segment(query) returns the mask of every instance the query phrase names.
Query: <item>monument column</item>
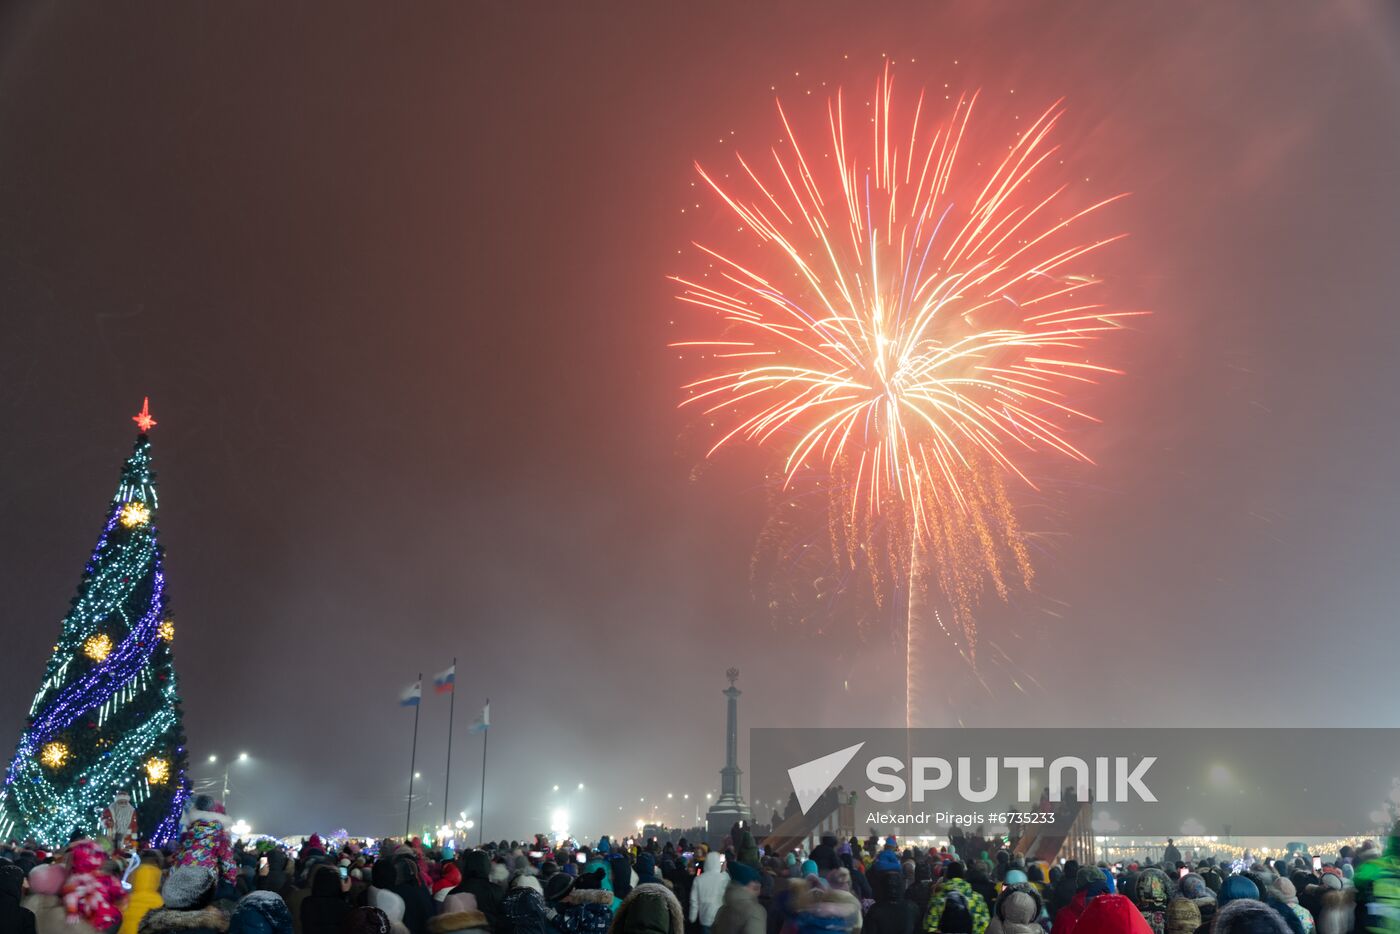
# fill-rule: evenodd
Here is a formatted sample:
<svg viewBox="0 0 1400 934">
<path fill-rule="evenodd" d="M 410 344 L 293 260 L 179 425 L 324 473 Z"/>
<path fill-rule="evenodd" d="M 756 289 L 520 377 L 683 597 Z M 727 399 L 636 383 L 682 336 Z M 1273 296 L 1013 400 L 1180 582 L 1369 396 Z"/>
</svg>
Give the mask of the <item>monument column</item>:
<svg viewBox="0 0 1400 934">
<path fill-rule="evenodd" d="M 708 811 L 706 819 L 706 832 L 712 846 L 720 842 L 736 822 L 751 823 L 751 813 L 741 794 L 739 780 L 742 773 L 738 765 L 738 722 L 737 701 L 742 692 L 734 685 L 740 672 L 735 668 L 729 668 L 725 674 L 731 684 L 723 692 L 727 699 L 726 750 L 726 763 L 721 772 L 721 794 Z"/>
</svg>

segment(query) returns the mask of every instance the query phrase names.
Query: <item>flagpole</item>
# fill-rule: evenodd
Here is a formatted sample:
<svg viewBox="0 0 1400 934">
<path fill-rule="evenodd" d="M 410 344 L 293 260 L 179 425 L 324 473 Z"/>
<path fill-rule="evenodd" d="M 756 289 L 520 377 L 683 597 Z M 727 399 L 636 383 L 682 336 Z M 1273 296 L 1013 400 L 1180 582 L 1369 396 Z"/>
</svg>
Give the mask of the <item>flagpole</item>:
<svg viewBox="0 0 1400 934">
<path fill-rule="evenodd" d="M 443 827 L 448 826 L 451 755 L 453 734 L 453 721 L 455 710 L 455 671 L 456 659 L 455 656 L 452 665 L 452 673 L 453 679 L 449 712 L 449 725 L 447 751 L 447 762 L 443 793 L 444 803 L 444 810 Z"/>
<path fill-rule="evenodd" d="M 416 765 L 416 744 L 418 732 L 419 718 L 421 710 L 421 688 L 422 676 L 421 671 L 418 676 L 418 687 L 419 695 L 418 702 L 415 706 L 415 718 L 411 758 L 408 800 L 405 829 L 405 843 L 408 839 L 410 830 L 413 792 Z"/>
<path fill-rule="evenodd" d="M 483 732 L 483 747 L 482 770 L 480 801 L 479 828 L 479 846 L 484 845 L 484 812 L 487 758 L 487 743 L 489 739 L 489 722 Z M 489 710 L 489 696 L 486 701 L 486 709 Z"/>
</svg>

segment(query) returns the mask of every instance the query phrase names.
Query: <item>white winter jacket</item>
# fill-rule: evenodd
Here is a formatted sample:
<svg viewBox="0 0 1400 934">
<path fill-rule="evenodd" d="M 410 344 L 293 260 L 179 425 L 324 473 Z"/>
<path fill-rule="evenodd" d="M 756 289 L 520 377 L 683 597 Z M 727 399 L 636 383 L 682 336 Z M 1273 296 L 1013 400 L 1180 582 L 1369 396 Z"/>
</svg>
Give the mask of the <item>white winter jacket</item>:
<svg viewBox="0 0 1400 934">
<path fill-rule="evenodd" d="M 722 905 L 729 877 L 723 870 L 721 854 L 712 851 L 706 855 L 702 873 L 693 881 L 690 894 L 689 920 L 706 927 L 712 926 L 716 914 Z"/>
</svg>

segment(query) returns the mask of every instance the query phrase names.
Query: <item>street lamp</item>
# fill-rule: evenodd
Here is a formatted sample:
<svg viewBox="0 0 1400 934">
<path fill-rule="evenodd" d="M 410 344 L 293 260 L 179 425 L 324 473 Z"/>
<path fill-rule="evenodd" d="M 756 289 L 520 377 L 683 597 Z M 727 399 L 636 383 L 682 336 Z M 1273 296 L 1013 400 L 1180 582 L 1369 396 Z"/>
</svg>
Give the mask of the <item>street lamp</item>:
<svg viewBox="0 0 1400 934">
<path fill-rule="evenodd" d="M 226 805 L 230 790 L 230 762 L 225 762 L 222 785 L 222 797 Z M 247 752 L 240 752 L 237 757 L 237 762 L 246 764 L 249 760 L 249 756 Z M 207 761 L 211 764 L 217 764 L 219 758 L 216 753 L 210 754 Z"/>
</svg>

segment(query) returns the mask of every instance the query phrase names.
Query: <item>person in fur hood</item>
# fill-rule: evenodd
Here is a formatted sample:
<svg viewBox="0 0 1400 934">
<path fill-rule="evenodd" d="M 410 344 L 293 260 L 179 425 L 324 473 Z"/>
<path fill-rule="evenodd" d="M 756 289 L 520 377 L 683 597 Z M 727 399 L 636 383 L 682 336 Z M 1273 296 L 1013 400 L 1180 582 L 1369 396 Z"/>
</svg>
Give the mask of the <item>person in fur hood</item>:
<svg viewBox="0 0 1400 934">
<path fill-rule="evenodd" d="M 215 886 L 213 870 L 202 866 L 176 866 L 166 879 L 161 891 L 164 907 L 151 910 L 143 917 L 138 927 L 138 934 L 223 934 L 228 930 L 229 918 L 227 914 L 213 905 Z"/>
<path fill-rule="evenodd" d="M 597 887 L 581 888 L 578 881 L 560 872 L 545 883 L 545 899 L 556 911 L 552 921 L 554 928 L 562 934 L 606 934 L 613 917 L 611 893 Z"/>
<path fill-rule="evenodd" d="M 484 913 L 478 910 L 475 898 L 466 892 L 449 895 L 442 903 L 442 912 L 429 920 L 428 927 L 430 934 L 461 934 L 461 932 L 490 932 L 489 924 Z"/>
<path fill-rule="evenodd" d="M 217 886 L 227 886 L 227 890 L 218 892 L 216 897 L 230 900 L 236 897 L 238 866 L 227 827 L 228 820 L 221 803 L 207 795 L 195 796 L 192 808 L 182 818 L 182 830 L 173 862 L 173 866 L 202 866 L 214 871 Z"/>
<path fill-rule="evenodd" d="M 652 883 L 635 886 L 622 901 L 613 918 L 608 934 L 685 934 L 685 919 L 680 903 L 673 893 L 664 886 Z"/>
</svg>

